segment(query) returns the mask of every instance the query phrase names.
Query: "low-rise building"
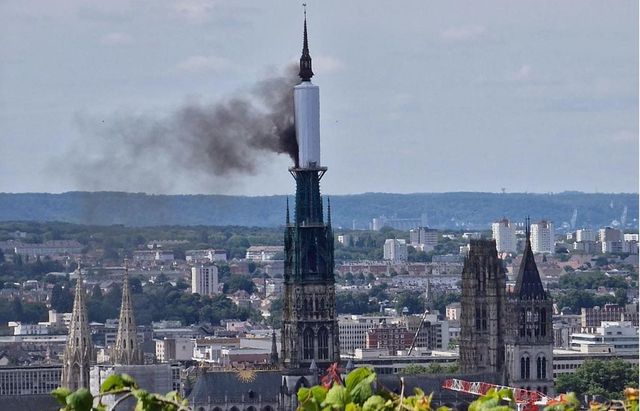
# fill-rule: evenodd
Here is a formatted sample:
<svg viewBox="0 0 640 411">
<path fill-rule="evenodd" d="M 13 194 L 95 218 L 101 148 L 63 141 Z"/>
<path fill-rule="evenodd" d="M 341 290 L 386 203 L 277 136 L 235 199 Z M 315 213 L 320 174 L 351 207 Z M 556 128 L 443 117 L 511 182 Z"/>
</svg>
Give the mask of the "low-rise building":
<svg viewBox="0 0 640 411">
<path fill-rule="evenodd" d="M 624 321 L 614 322 L 605 321 L 597 328 L 595 333 L 575 333 L 570 336 L 571 346 L 572 350 L 584 352 L 608 352 L 622 354 L 634 354 L 637 356 L 640 348 L 638 338 L 638 329 L 629 322 Z"/>
<path fill-rule="evenodd" d="M 271 260 L 275 259 L 275 257 L 284 253 L 284 246 L 250 246 L 246 252 L 246 259 L 251 260 L 257 262 L 262 262 Z"/>
</svg>

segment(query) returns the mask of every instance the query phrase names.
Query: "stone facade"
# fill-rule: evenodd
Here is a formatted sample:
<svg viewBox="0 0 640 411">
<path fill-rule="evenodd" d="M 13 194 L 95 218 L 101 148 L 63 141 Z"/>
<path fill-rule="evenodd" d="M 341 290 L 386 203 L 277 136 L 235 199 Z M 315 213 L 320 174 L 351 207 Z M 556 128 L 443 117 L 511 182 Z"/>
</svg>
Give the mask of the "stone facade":
<svg viewBox="0 0 640 411">
<path fill-rule="evenodd" d="M 112 360 L 114 364 L 121 365 L 140 365 L 144 363 L 144 356 L 137 337 L 137 330 L 134 313 L 130 290 L 129 286 L 128 269 L 125 269 L 125 274 L 123 284 L 121 309 L 120 314 L 118 332 L 115 347 L 113 351 Z"/>
<path fill-rule="evenodd" d="M 460 349 L 460 366 L 462 372 L 486 372 L 491 373 L 502 372 L 504 364 L 505 313 L 506 275 L 502 262 L 498 257 L 495 240 L 471 240 L 469 254 L 465 261 L 462 276 L 462 281 Z"/>
<path fill-rule="evenodd" d="M 553 372 L 552 368 L 553 358 L 553 303 L 551 298 L 545 291 L 535 262 L 528 230 L 527 239 L 523 257 L 516 281 L 515 289 L 508 297 L 509 308 L 507 315 L 509 327 L 506 339 L 506 376 L 511 386 L 534 390 L 548 394 L 553 393 Z"/>
<path fill-rule="evenodd" d="M 471 240 L 470 251 L 463 268 L 462 285 L 460 349 L 460 370 L 465 373 L 484 372 L 502 375 L 503 384 L 549 394 L 553 394 L 553 341 L 552 300 L 543 287 L 531 247 L 530 235 L 527 229 L 527 239 L 524 253 L 513 292 L 506 293 L 506 277 L 502 262 L 497 256 L 496 243 L 492 240 Z"/>
</svg>

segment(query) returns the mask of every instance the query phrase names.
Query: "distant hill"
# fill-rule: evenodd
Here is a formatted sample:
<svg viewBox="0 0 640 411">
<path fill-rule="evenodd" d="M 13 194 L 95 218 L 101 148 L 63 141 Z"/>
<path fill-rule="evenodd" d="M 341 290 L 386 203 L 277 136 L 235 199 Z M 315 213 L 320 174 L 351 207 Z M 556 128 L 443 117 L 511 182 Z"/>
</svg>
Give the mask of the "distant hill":
<svg viewBox="0 0 640 411">
<path fill-rule="evenodd" d="M 564 222 L 569 226 L 576 211 L 575 227 L 596 227 L 620 223 L 626 206 L 626 227 L 638 227 L 638 194 L 601 194 L 570 192 L 551 194 L 454 192 L 406 194 L 371 193 L 331 196 L 333 226 L 351 228 L 354 221 L 357 228 L 366 228 L 373 217 L 420 218 L 424 213 L 430 226 L 438 228 L 488 229 L 491 222 L 502 217 L 521 221 L 529 214 L 533 221 L 542 218 L 551 219 L 559 228 Z M 68 192 L 63 194 L 30 193 L 18 194 L 0 193 L 0 221 L 57 221 L 83 224 L 141 226 L 174 225 L 213 225 L 278 226 L 284 223 L 286 196 L 251 197 L 216 195 L 150 195 L 139 193 L 105 192 Z"/>
</svg>

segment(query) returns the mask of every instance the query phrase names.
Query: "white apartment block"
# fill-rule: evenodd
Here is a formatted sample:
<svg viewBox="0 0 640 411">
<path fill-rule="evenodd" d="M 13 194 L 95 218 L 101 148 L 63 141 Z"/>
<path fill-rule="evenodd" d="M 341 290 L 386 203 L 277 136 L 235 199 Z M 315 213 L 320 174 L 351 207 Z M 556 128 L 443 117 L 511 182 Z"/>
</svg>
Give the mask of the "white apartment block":
<svg viewBox="0 0 640 411">
<path fill-rule="evenodd" d="M 383 316 L 371 316 L 349 315 L 344 315 L 338 317 L 339 337 L 340 348 L 342 354 L 353 354 L 357 348 L 365 348 L 367 331 L 376 326 L 381 322 L 392 321 L 393 317 Z"/>
<path fill-rule="evenodd" d="M 227 261 L 227 255 L 226 250 L 206 249 L 200 250 L 187 250 L 185 253 L 185 258 L 187 262 L 208 262 L 223 261 Z"/>
<path fill-rule="evenodd" d="M 218 294 L 219 290 L 218 275 L 218 268 L 212 265 L 208 266 L 192 267 L 192 294 L 209 295 L 213 295 Z"/>
<path fill-rule="evenodd" d="M 637 356 L 640 349 L 638 335 L 638 328 L 628 321 L 603 321 L 594 334 L 582 333 L 575 333 L 570 335 L 571 349 L 583 352 L 605 352 L 623 354 L 634 354 Z"/>
<path fill-rule="evenodd" d="M 533 253 L 554 253 L 555 249 L 554 227 L 553 223 L 543 220 L 537 223 L 531 224 L 531 245 Z"/>
<path fill-rule="evenodd" d="M 284 246 L 251 246 L 247 249 L 245 259 L 257 262 L 262 262 L 270 260 L 273 260 L 276 255 L 284 253 Z"/>
<path fill-rule="evenodd" d="M 634 242 L 639 242 L 639 234 L 635 233 L 636 234 L 630 233 L 628 233 L 623 235 L 623 238 L 625 242 L 631 242 L 636 241 Z"/>
<path fill-rule="evenodd" d="M 154 340 L 155 344 L 155 350 L 156 358 L 160 363 L 178 361 L 186 361 L 191 360 L 193 353 L 193 348 L 196 340 L 189 338 L 165 338 L 163 339 L 158 339 Z"/>
<path fill-rule="evenodd" d="M 504 252 L 511 253 L 515 253 L 517 249 L 516 230 L 515 225 L 505 218 L 492 224 L 492 234 L 493 238 L 496 242 L 497 251 L 500 253 Z"/>
<path fill-rule="evenodd" d="M 610 242 L 624 241 L 623 233 L 621 230 L 609 227 L 604 227 L 599 230 L 598 235 L 598 241 L 603 242 L 612 241 Z"/>
<path fill-rule="evenodd" d="M 592 229 L 580 229 L 576 231 L 576 236 L 575 238 L 576 242 L 592 242 L 596 241 L 596 236 Z"/>
<path fill-rule="evenodd" d="M 384 244 L 383 253 L 384 259 L 394 262 L 407 262 L 407 245 L 405 239 L 387 239 Z"/>
<path fill-rule="evenodd" d="M 425 252 L 433 250 L 438 243 L 438 231 L 434 229 L 430 229 L 426 227 L 418 227 L 409 231 L 410 241 L 411 246 L 421 246 L 420 249 Z"/>
</svg>

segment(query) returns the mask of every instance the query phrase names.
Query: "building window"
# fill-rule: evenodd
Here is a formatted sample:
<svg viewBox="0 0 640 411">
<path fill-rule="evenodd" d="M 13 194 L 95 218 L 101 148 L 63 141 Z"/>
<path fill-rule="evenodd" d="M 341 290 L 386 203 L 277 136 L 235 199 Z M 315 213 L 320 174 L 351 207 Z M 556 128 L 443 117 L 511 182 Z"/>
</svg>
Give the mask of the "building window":
<svg viewBox="0 0 640 411">
<path fill-rule="evenodd" d="M 303 359 L 313 359 L 314 355 L 314 334 L 312 328 L 306 328 L 303 334 Z"/>
<path fill-rule="evenodd" d="M 529 379 L 530 379 L 530 359 L 528 355 L 524 355 L 526 356 L 521 357 L 520 366 L 520 375 L 522 380 Z"/>
<path fill-rule="evenodd" d="M 487 330 L 487 311 L 485 307 L 483 307 L 482 310 L 482 330 Z"/>
<path fill-rule="evenodd" d="M 318 332 L 318 358 L 322 360 L 323 359 L 328 359 L 329 357 L 328 336 L 328 332 L 326 328 L 322 326 Z"/>
</svg>

